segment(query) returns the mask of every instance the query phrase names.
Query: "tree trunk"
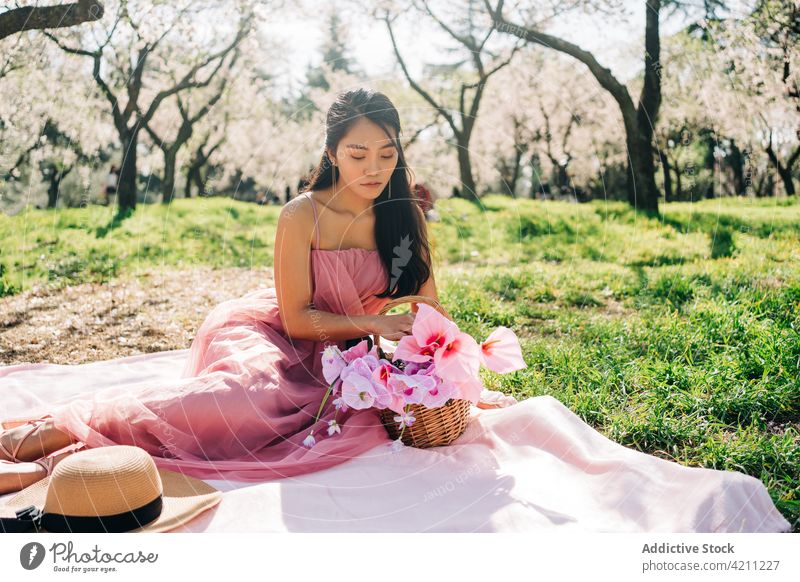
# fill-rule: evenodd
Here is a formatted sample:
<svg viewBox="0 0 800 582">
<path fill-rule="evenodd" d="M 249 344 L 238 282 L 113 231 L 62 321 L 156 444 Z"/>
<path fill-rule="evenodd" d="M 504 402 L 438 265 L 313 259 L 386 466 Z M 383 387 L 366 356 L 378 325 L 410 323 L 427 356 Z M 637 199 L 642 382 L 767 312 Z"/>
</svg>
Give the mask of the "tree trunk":
<svg viewBox="0 0 800 582">
<path fill-rule="evenodd" d="M 712 159 L 707 167 L 710 173 L 710 178 L 709 183 L 705 191 L 705 198 L 715 198 L 716 194 L 716 183 L 715 185 L 716 176 L 720 174 L 717 169 L 717 163 L 716 159 Z"/>
<path fill-rule="evenodd" d="M 554 169 L 555 169 L 553 181 L 559 193 L 565 188 L 569 188 L 569 177 L 566 165 L 560 164 L 554 160 Z"/>
<path fill-rule="evenodd" d="M 475 202 L 479 199 L 476 189 L 476 185 L 472 173 L 468 139 L 459 138 L 457 146 L 461 187 L 459 191 L 459 197 Z"/>
<path fill-rule="evenodd" d="M 784 186 L 785 191 L 787 196 L 795 196 L 795 187 L 794 187 L 792 174 L 790 169 L 784 166 L 780 165 L 776 168 Z"/>
<path fill-rule="evenodd" d="M 627 189 L 629 202 L 638 210 L 657 213 L 659 194 L 655 180 L 654 156 L 652 142 L 652 128 L 656 125 L 661 101 L 661 78 L 659 18 L 661 0 L 646 0 L 646 16 L 644 65 L 644 81 L 637 108 L 634 103 L 626 86 L 618 81 L 607 68 L 600 65 L 593 54 L 576 45 L 555 36 L 508 21 L 502 15 L 502 1 L 489 13 L 498 30 L 567 54 L 586 65 L 599 83 L 617 102 L 624 120 L 629 158 L 627 177 Z"/>
<path fill-rule="evenodd" d="M 773 195 L 774 183 L 773 177 L 769 167 L 769 165 L 761 175 L 760 173 L 758 181 L 754 189 L 755 197 L 759 198 L 764 197 L 768 197 Z"/>
<path fill-rule="evenodd" d="M 653 151 L 650 141 L 652 132 L 644 131 L 635 131 L 632 135 L 628 134 L 629 154 L 629 166 L 627 174 L 627 187 L 628 201 L 635 209 L 647 211 L 658 212 L 658 200 L 659 194 L 655 180 L 655 169 L 653 161 Z"/>
<path fill-rule="evenodd" d="M 529 195 L 531 199 L 536 199 L 539 191 L 540 183 L 539 175 L 540 165 L 540 156 L 536 153 L 532 153 L 528 161 L 531 172 L 531 176 L 530 191 Z M 534 149 L 532 146 L 531 151 Z"/>
<path fill-rule="evenodd" d="M 522 152 L 520 146 L 515 146 L 515 152 L 514 163 L 511 182 L 510 185 L 510 193 L 512 198 L 516 198 L 516 191 L 517 185 L 521 171 Z"/>
<path fill-rule="evenodd" d="M 672 202 L 673 196 L 671 174 L 670 175 L 671 169 L 669 159 L 663 150 L 659 150 L 659 154 L 661 162 L 664 186 L 665 202 Z"/>
<path fill-rule="evenodd" d="M 786 164 L 782 164 L 774 150 L 773 150 L 771 140 L 766 149 L 766 152 L 771 163 L 775 168 L 783 184 L 787 196 L 792 196 L 795 194 L 795 190 L 792 177 L 792 169 L 794 162 L 800 154 L 800 148 L 797 149 L 794 154 L 790 156 L 789 160 Z"/>
<path fill-rule="evenodd" d="M 136 129 L 121 137 L 123 147 L 122 160 L 120 165 L 120 169 L 118 191 L 118 203 L 119 211 L 128 210 L 135 210 L 137 202 L 137 158 L 138 130 Z"/>
<path fill-rule="evenodd" d="M 194 166 L 190 166 L 188 170 L 187 170 L 185 187 L 184 188 L 184 198 L 192 198 L 192 185 L 194 178 L 195 169 Z"/>
<path fill-rule="evenodd" d="M 53 166 L 50 174 L 48 188 L 48 203 L 47 208 L 53 209 L 57 207 L 57 201 L 61 183 L 70 170 L 66 170 L 62 171 Z"/>
<path fill-rule="evenodd" d="M 165 163 L 163 183 L 162 186 L 162 204 L 170 204 L 174 198 L 175 190 L 175 173 L 177 152 L 177 148 L 169 148 L 164 151 L 164 159 Z"/>
<path fill-rule="evenodd" d="M 726 162 L 732 172 L 733 180 L 734 195 L 738 196 L 742 196 L 746 194 L 746 186 L 744 176 L 744 157 L 741 151 L 732 139 L 731 142 L 731 154 L 726 158 Z"/>
<path fill-rule="evenodd" d="M 502 159 L 500 165 L 502 187 L 506 194 L 510 195 L 512 198 L 516 198 L 516 191 L 517 185 L 521 171 L 522 152 L 518 144 L 515 148 L 515 153 L 511 167 Z"/>
</svg>

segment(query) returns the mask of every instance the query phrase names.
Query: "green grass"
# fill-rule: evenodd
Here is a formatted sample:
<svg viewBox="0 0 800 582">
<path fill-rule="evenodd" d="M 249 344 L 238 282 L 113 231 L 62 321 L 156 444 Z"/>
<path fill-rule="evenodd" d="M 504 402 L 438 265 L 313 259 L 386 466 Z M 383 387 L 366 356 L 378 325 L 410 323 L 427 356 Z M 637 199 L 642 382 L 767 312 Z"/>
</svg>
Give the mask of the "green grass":
<svg viewBox="0 0 800 582">
<path fill-rule="evenodd" d="M 485 385 L 524 398 L 547 394 L 556 397 L 597 430 L 621 444 L 688 465 L 743 472 L 762 480 L 782 514 L 800 531 L 800 234 L 800 204 L 774 200 L 709 200 L 698 203 L 662 204 L 661 218 L 643 217 L 623 203 L 597 201 L 583 205 L 488 196 L 478 206 L 459 199 L 436 202 L 442 221 L 429 224 L 440 298 L 462 328 L 480 340 L 500 324 L 518 332 L 528 368 L 505 376 L 482 370 Z M 13 217 L 0 216 L 0 294 L 15 293 L 36 283 L 61 285 L 90 280 L 105 281 L 146 267 L 203 264 L 232 267 L 270 266 L 278 209 L 215 198 L 175 201 L 171 208 L 141 205 L 133 216 L 115 221 L 107 209 L 98 207 L 52 211 L 29 211 Z"/>
<path fill-rule="evenodd" d="M 105 282 L 123 274 L 133 274 L 152 267 L 169 268 L 203 264 L 220 267 L 270 266 L 278 210 L 221 198 L 177 200 L 170 208 L 159 204 L 139 205 L 132 216 L 118 218 L 109 208 L 97 206 L 62 209 L 56 211 L 28 210 L 12 217 L 0 214 L 0 295 L 16 293 L 35 284 L 45 284 L 58 287 L 84 282 Z"/>
</svg>

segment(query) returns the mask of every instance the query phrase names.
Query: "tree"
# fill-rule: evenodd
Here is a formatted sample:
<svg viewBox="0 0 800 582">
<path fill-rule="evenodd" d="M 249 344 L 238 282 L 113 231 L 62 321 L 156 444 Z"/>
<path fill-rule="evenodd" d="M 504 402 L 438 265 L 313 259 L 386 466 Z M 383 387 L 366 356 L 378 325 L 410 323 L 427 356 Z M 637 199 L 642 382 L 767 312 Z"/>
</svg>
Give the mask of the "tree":
<svg viewBox="0 0 800 582">
<path fill-rule="evenodd" d="M 760 67 L 753 67 L 752 61 L 744 62 L 740 59 L 736 60 L 736 72 L 758 82 L 755 86 L 758 96 L 766 96 L 765 109 L 758 112 L 765 129 L 765 152 L 780 177 L 787 195 L 792 197 L 796 192 L 792 175 L 794 166 L 800 157 L 800 90 L 800 5 L 794 0 L 760 0 L 752 15 L 735 27 L 734 34 L 741 34 L 756 41 L 755 60 Z M 779 137 L 766 112 L 782 105 L 793 109 L 794 114 L 782 117 L 793 126 L 794 140 Z M 782 156 L 781 149 L 789 150 Z"/>
<path fill-rule="evenodd" d="M 121 0 L 113 24 L 104 29 L 99 41 L 95 41 L 96 35 L 79 34 L 66 41 L 47 32 L 43 33 L 66 53 L 88 57 L 92 63 L 92 76 L 111 109 L 112 118 L 122 147 L 122 158 L 117 192 L 120 212 L 135 209 L 137 200 L 137 162 L 139 134 L 143 127 L 148 124 L 164 101 L 180 92 L 207 86 L 221 66 L 225 58 L 249 31 L 252 13 L 248 10 L 240 15 L 238 27 L 232 40 L 219 48 L 186 47 L 187 53 L 193 56 L 180 72 L 170 69 L 170 60 L 163 56 L 151 72 L 148 68 L 149 62 L 157 58 L 163 41 L 177 27 L 191 25 L 190 14 L 204 8 L 188 0 L 178 3 L 154 6 L 152 10 L 137 12 L 135 17 L 126 0 Z M 168 70 L 172 79 L 166 87 L 155 92 L 148 104 L 143 101 L 150 91 L 143 91 L 148 72 L 153 75 Z M 122 107 L 119 94 L 126 94 L 127 102 Z M 156 19 L 151 12 L 161 10 Z M 188 30 L 184 36 L 192 37 Z M 110 67 L 111 72 L 103 74 Z"/>
<path fill-rule="evenodd" d="M 195 185 L 198 191 L 198 195 L 205 194 L 205 186 L 209 176 L 207 170 L 210 158 L 224 143 L 226 139 L 226 131 L 216 132 L 212 130 L 204 133 L 195 148 L 187 165 L 186 172 L 186 178 L 184 194 L 186 198 L 192 197 L 192 190 Z M 216 138 L 212 136 L 216 133 Z"/>
<path fill-rule="evenodd" d="M 550 55 L 537 51 L 525 51 L 516 57 L 512 63 L 501 71 L 487 89 L 484 97 L 487 107 L 476 125 L 473 150 L 477 175 L 483 176 L 496 171 L 501 190 L 511 195 L 540 189 L 543 182 L 555 195 L 571 195 L 590 182 L 598 168 L 595 141 L 601 137 L 618 142 L 623 129 L 608 96 L 599 87 L 593 91 L 576 82 L 579 64 L 565 55 Z M 529 180 L 531 185 L 522 185 Z"/>
<path fill-rule="evenodd" d="M 82 64 L 72 59 L 64 59 L 59 49 L 40 34 L 32 34 L 15 60 L 23 66 L 12 68 L 0 81 L 0 193 L 5 208 L 12 208 L 36 195 L 34 187 L 38 179 L 37 167 L 48 184 L 48 207 L 53 207 L 61 192 L 61 183 L 66 176 L 76 171 L 85 186 L 85 191 L 89 193 L 90 166 L 104 160 L 105 151 L 114 139 L 113 130 L 96 114 L 104 104 L 94 93 L 94 82 L 84 74 Z M 70 79 L 69 90 L 64 90 L 63 79 Z"/>
<path fill-rule="evenodd" d="M 73 3 L 49 6 L 17 7 L 0 13 L 0 40 L 21 31 L 70 27 L 84 23 L 99 20 L 104 15 L 104 6 L 96 0 L 79 0 Z"/>
<path fill-rule="evenodd" d="M 796 191 L 793 177 L 800 152 L 800 10 L 796 4 L 780 0 L 770 1 L 763 0 L 743 15 L 734 15 L 699 22 L 705 41 L 702 45 L 685 35 L 675 35 L 676 46 L 670 49 L 670 73 L 666 84 L 668 93 L 667 118 L 675 117 L 676 110 L 700 128 L 707 127 L 716 133 L 715 154 L 721 158 L 720 166 L 729 170 L 732 191 L 741 195 L 751 190 L 758 196 L 773 195 L 774 172 L 787 195 Z"/>
<path fill-rule="evenodd" d="M 327 91 L 331 90 L 331 84 L 328 78 L 331 72 L 339 73 L 360 78 L 364 77 L 355 60 L 349 54 L 349 34 L 348 29 L 340 18 L 340 9 L 334 5 L 328 12 L 326 24 L 327 34 L 322 49 L 322 60 L 319 65 L 313 66 L 309 63 L 306 70 L 305 86 L 297 99 L 289 104 L 292 114 L 308 119 L 313 115 L 315 105 L 308 93 L 316 89 Z"/>
<path fill-rule="evenodd" d="M 587 66 L 600 85 L 613 96 L 620 109 L 624 123 L 629 160 L 629 170 L 627 187 L 630 204 L 647 212 L 657 213 L 659 192 L 655 180 L 654 152 L 652 140 L 661 100 L 661 73 L 659 23 L 661 0 L 646 0 L 645 50 L 644 61 L 644 84 L 636 106 L 625 85 L 616 79 L 609 69 L 601 65 L 593 54 L 572 43 L 550 34 L 539 31 L 534 25 L 525 25 L 514 22 L 503 16 L 504 0 L 498 0 L 496 5 L 492 6 L 489 0 L 483 0 L 493 22 L 493 28 L 510 35 L 570 55 Z"/>
<path fill-rule="evenodd" d="M 482 99 L 489 79 L 509 63 L 523 43 L 517 43 L 506 57 L 493 57 L 487 63 L 485 58 L 493 56 L 486 46 L 494 31 L 494 26 L 489 27 L 487 32 L 481 33 L 478 21 L 480 14 L 473 1 L 469 1 L 466 10 L 466 18 L 461 22 L 451 25 L 431 9 L 426 0 L 414 3 L 415 7 L 426 14 L 453 39 L 458 43 L 460 49 L 470 52 L 467 58 L 453 65 L 446 65 L 443 70 L 458 73 L 467 62 L 472 66 L 462 75 L 456 75 L 454 90 L 458 94 L 457 107 L 447 106 L 445 99 L 436 97 L 411 76 L 407 65 L 400 52 L 392 25 L 398 16 L 387 11 L 378 14 L 388 29 L 395 55 L 404 75 L 411 86 L 446 122 L 452 132 L 457 153 L 461 189 L 456 189 L 460 197 L 475 201 L 479 199 L 470 156 L 470 142 Z"/>
<path fill-rule="evenodd" d="M 333 71 L 341 71 L 349 75 L 357 74 L 355 62 L 349 55 L 347 30 L 341 20 L 338 9 L 334 8 L 329 11 L 327 19 L 327 34 L 325 42 L 322 48 L 322 61 Z M 321 88 L 326 90 L 330 89 L 330 85 L 326 79 L 324 69 L 315 66 L 307 71 L 307 86 Z"/>
<path fill-rule="evenodd" d="M 163 152 L 164 160 L 164 173 L 162 183 L 162 202 L 170 205 L 175 193 L 175 178 L 178 153 L 192 137 L 195 127 L 214 107 L 223 95 L 229 79 L 228 75 L 223 75 L 210 95 L 202 101 L 193 114 L 190 110 L 190 104 L 185 102 L 182 93 L 176 93 L 175 99 L 180 118 L 177 131 L 174 138 L 169 141 L 161 137 L 155 130 L 152 118 L 148 120 L 143 119 L 143 126 L 158 148 Z M 229 72 L 234 66 L 241 53 L 237 47 L 231 54 L 225 67 Z M 224 57 L 219 61 L 220 67 L 215 68 L 211 75 L 212 78 L 226 61 Z"/>
</svg>

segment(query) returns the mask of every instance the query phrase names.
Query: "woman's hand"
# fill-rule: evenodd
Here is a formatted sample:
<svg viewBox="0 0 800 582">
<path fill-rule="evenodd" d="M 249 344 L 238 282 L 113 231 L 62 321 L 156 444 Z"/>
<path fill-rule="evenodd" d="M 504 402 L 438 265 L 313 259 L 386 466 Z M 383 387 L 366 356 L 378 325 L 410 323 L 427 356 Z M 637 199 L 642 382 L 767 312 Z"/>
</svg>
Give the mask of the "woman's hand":
<svg viewBox="0 0 800 582">
<path fill-rule="evenodd" d="M 392 341 L 396 341 L 407 335 L 410 335 L 416 312 L 405 313 L 392 315 L 376 315 L 376 318 L 372 333 L 376 333 L 382 338 Z"/>
</svg>

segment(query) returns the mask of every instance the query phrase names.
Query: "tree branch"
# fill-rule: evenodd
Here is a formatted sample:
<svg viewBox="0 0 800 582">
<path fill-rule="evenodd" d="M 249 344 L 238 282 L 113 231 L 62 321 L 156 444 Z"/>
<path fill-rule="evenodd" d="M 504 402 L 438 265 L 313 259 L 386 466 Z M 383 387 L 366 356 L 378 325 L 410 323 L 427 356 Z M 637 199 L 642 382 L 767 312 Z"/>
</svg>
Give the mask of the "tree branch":
<svg viewBox="0 0 800 582">
<path fill-rule="evenodd" d="M 421 96 L 437 111 L 445 118 L 453 131 L 457 136 L 460 132 L 460 128 L 456 126 L 454 118 L 449 111 L 437 103 L 430 94 L 411 78 L 404 60 L 400 54 L 394 34 L 391 25 L 389 15 L 385 14 L 382 18 L 387 26 L 394 51 L 403 72 L 410 85 Z"/>
<path fill-rule="evenodd" d="M 64 45 L 60 40 L 48 32 L 44 31 L 43 34 L 50 39 L 62 50 L 70 54 L 74 54 L 91 57 L 93 60 L 93 77 L 112 107 L 112 113 L 115 125 L 119 131 L 124 127 L 127 131 L 127 118 L 123 116 L 119 106 L 117 98 L 100 74 L 100 70 L 104 44 L 95 51 L 89 51 Z"/>
<path fill-rule="evenodd" d="M 39 30 L 53 28 L 70 27 L 86 22 L 99 20 L 104 15 L 104 6 L 96 0 L 78 0 L 77 2 L 65 5 L 21 7 L 12 9 L 0 14 L 0 40 L 15 33 L 30 30 Z"/>
<path fill-rule="evenodd" d="M 516 36 L 523 40 L 533 42 L 569 55 L 578 60 L 588 67 L 600 85 L 610 93 L 620 105 L 623 115 L 635 115 L 636 109 L 625 85 L 619 82 L 608 68 L 601 66 L 592 53 L 583 49 L 576 45 L 562 39 L 506 20 L 502 14 L 503 0 L 498 0 L 497 7 L 493 8 L 488 0 L 483 0 L 486 7 L 495 23 L 495 29 Z"/>
<path fill-rule="evenodd" d="M 245 16 L 242 20 L 240 28 L 233 40 L 230 44 L 219 51 L 210 55 L 205 59 L 191 68 L 177 84 L 170 88 L 159 92 L 154 98 L 147 110 L 141 118 L 142 122 L 146 124 L 150 121 L 163 100 L 181 91 L 191 88 L 199 88 L 207 86 L 213 79 L 216 74 L 221 68 L 226 55 L 238 45 L 249 33 L 251 24 L 249 16 Z M 196 81 L 195 77 L 199 71 L 216 60 L 219 61 L 214 69 L 204 81 Z"/>
</svg>

